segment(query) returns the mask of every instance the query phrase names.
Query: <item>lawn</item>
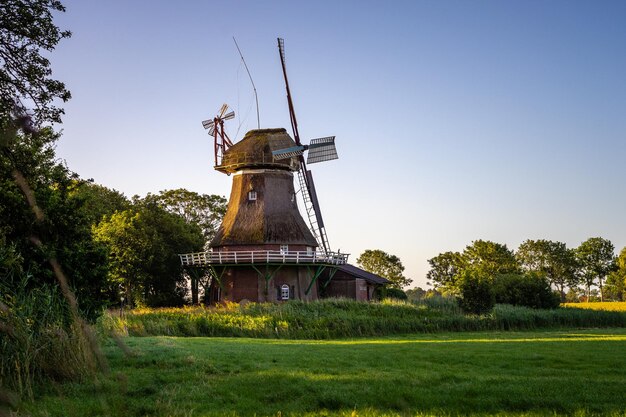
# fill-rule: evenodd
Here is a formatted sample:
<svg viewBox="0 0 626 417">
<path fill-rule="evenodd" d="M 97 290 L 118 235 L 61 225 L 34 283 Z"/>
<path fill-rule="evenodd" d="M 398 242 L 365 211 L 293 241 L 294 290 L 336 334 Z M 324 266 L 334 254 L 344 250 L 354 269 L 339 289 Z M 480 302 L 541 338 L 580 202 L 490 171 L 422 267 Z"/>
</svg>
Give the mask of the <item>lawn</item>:
<svg viewBox="0 0 626 417">
<path fill-rule="evenodd" d="M 397 337 L 314 341 L 235 338 L 130 337 L 123 339 L 134 355 L 127 356 L 109 340 L 104 346 L 111 370 L 96 383 L 49 386 L 32 404 L 23 404 L 21 411 L 34 416 L 141 416 L 294 415 L 449 415 L 465 414 L 482 415 L 566 415 L 624 415 L 626 411 L 626 329 L 597 329 L 568 331 L 441 333 Z"/>
</svg>

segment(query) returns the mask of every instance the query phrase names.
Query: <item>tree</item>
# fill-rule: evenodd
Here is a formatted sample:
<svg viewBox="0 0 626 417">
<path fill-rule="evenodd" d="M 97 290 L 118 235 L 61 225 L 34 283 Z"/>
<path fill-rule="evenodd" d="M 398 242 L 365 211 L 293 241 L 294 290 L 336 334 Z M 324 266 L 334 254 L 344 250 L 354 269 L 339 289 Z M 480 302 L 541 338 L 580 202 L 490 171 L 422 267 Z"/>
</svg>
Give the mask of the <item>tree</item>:
<svg viewBox="0 0 626 417">
<path fill-rule="evenodd" d="M 458 289 L 458 281 L 459 275 L 465 267 L 465 261 L 462 255 L 457 252 L 446 252 L 440 254 L 435 257 L 428 260 L 431 268 L 427 274 L 427 279 L 432 282 L 434 287 L 438 289 L 440 288 L 450 293 L 456 293 Z"/>
<path fill-rule="evenodd" d="M 61 39 L 71 37 L 71 32 L 60 30 L 53 22 L 52 13 L 66 11 L 59 0 L 5 0 L 0 3 L 0 111 L 4 129 L 9 121 L 15 119 L 16 114 L 24 114 L 29 108 L 33 109 L 34 122 L 38 126 L 44 122 L 59 122 L 63 111 L 52 103 L 58 98 L 65 102 L 72 97 L 62 82 L 50 78 L 51 74 L 50 61 L 41 54 L 41 50 L 52 51 Z"/>
<path fill-rule="evenodd" d="M 478 240 L 466 247 L 462 255 L 465 263 L 465 268 L 487 278 L 492 278 L 498 274 L 517 273 L 520 269 L 519 265 L 512 251 L 508 249 L 506 245 L 501 244 L 489 241 Z"/>
<path fill-rule="evenodd" d="M 208 245 L 215 235 L 225 213 L 227 206 L 227 201 L 224 197 L 216 195 L 199 194 L 195 192 L 184 189 L 171 190 L 161 191 L 158 195 L 149 194 L 145 197 L 145 201 L 154 202 L 169 212 L 176 214 L 183 218 L 187 223 L 198 225 L 202 230 L 205 241 L 205 249 L 208 249 Z"/>
<path fill-rule="evenodd" d="M 615 269 L 615 263 L 614 246 L 609 240 L 599 237 L 589 238 L 576 249 L 576 255 L 579 262 L 580 270 L 582 277 L 587 289 L 588 298 L 591 294 L 591 287 L 597 281 L 600 292 L 600 299 L 603 300 L 603 281 L 608 274 Z"/>
<path fill-rule="evenodd" d="M 12 248 L 19 256 L 21 264 L 19 269 L 30 275 L 30 286 L 35 287 L 57 281 L 49 263 L 53 259 L 61 265 L 77 297 L 79 309 L 91 320 L 97 316 L 104 304 L 101 292 L 106 276 L 106 260 L 104 248 L 92 240 L 90 219 L 83 212 L 84 201 L 76 196 L 75 191 L 81 182 L 77 175 L 55 159 L 54 144 L 59 137 L 49 128 L 45 128 L 35 133 L 17 132 L 13 140 L 0 147 L 1 154 L 0 163 L 0 241 Z"/>
<path fill-rule="evenodd" d="M 407 278 L 403 275 L 404 267 L 401 261 L 397 256 L 389 254 L 381 250 L 371 250 L 367 249 L 361 254 L 357 260 L 357 264 L 362 268 L 370 272 L 385 278 L 390 281 L 389 287 L 400 289 L 409 285 L 412 281 L 411 279 Z"/>
<path fill-rule="evenodd" d="M 104 216 L 109 216 L 118 211 L 123 211 L 131 207 L 131 202 L 121 193 L 115 190 L 96 184 L 92 180 L 80 182 L 75 189 L 75 197 L 84 200 L 83 209 L 85 214 L 89 219 L 92 225 L 99 223 Z"/>
<path fill-rule="evenodd" d="M 187 224 L 180 216 L 168 212 L 154 203 L 137 200 L 135 205 L 130 209 L 105 216 L 99 224 L 92 229 L 96 240 L 106 245 L 109 251 L 110 268 L 108 293 L 112 301 L 116 301 L 120 288 L 128 301 L 137 305 L 161 306 L 182 304 L 186 293 L 182 267 L 177 254 L 201 250 L 203 241 L 200 229 L 196 226 Z"/>
<path fill-rule="evenodd" d="M 167 211 L 181 217 L 190 225 L 198 226 L 202 231 L 204 238 L 204 250 L 209 250 L 209 244 L 215 235 L 225 213 L 227 206 L 227 200 L 223 197 L 216 195 L 199 194 L 185 189 L 170 190 L 162 191 L 158 195 L 148 194 L 144 199 L 145 202 L 149 202 L 158 205 Z M 189 271 L 191 288 L 192 304 L 197 304 L 199 300 L 199 285 L 203 286 L 206 294 L 211 277 L 205 272 L 203 276 L 198 270 Z"/>
<path fill-rule="evenodd" d="M 624 301 L 626 294 L 626 248 L 624 246 L 616 260 L 616 269 L 609 274 L 606 281 L 607 293 L 612 299 L 619 301 Z"/>
<path fill-rule="evenodd" d="M 536 272 L 547 278 L 550 284 L 555 286 L 559 290 L 561 297 L 561 301 L 565 301 L 565 286 L 574 287 L 578 284 L 577 269 L 577 262 L 575 254 L 573 250 L 567 248 L 565 244 L 561 242 L 555 242 L 547 240 L 527 240 L 521 244 L 517 251 L 516 256 L 521 265 L 522 269 L 528 272 Z"/>
<path fill-rule="evenodd" d="M 531 240 L 529 239 L 521 243 L 515 255 L 523 271 L 544 273 L 547 267 L 551 241 L 541 239 L 539 240 Z"/>
<path fill-rule="evenodd" d="M 426 297 L 427 293 L 428 292 L 420 287 L 416 287 L 405 291 L 405 293 L 408 299 L 412 301 L 417 301 L 421 300 Z"/>
<path fill-rule="evenodd" d="M 465 312 L 475 314 L 484 314 L 490 312 L 495 305 L 495 296 L 492 284 L 492 277 L 487 276 L 467 270 L 462 273 L 459 282 L 459 291 L 460 295 L 458 298 L 459 307 Z"/>
<path fill-rule="evenodd" d="M 538 309 L 550 309 L 557 308 L 560 304 L 560 296 L 551 290 L 548 280 L 542 275 L 536 272 L 528 272 L 524 274 L 504 274 L 496 276 L 494 282 L 493 286 L 496 303 L 525 306 Z"/>
</svg>

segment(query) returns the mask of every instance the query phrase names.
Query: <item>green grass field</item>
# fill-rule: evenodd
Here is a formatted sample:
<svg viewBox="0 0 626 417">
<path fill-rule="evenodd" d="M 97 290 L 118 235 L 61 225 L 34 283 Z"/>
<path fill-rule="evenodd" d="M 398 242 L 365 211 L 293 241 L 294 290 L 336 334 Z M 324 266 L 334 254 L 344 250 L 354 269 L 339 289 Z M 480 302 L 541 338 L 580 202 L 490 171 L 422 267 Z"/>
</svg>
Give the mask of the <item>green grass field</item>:
<svg viewBox="0 0 626 417">
<path fill-rule="evenodd" d="M 567 331 L 444 333 L 397 337 L 316 341 L 234 338 L 131 337 L 123 339 L 134 355 L 127 356 L 110 341 L 104 343 L 111 370 L 96 383 L 51 385 L 32 403 L 24 403 L 20 411 L 35 416 L 170 416 L 252 415 L 458 415 L 626 415 L 626 329 L 598 329 Z"/>
</svg>

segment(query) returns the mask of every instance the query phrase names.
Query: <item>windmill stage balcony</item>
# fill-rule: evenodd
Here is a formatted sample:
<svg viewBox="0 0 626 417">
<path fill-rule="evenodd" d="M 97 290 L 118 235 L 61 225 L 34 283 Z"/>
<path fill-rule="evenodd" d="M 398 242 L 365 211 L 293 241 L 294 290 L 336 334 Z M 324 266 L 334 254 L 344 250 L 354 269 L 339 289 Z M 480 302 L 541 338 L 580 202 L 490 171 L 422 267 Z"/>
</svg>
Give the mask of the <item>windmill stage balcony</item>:
<svg viewBox="0 0 626 417">
<path fill-rule="evenodd" d="M 198 267 L 211 265 L 246 264 L 327 264 L 341 265 L 347 264 L 349 254 L 334 252 L 286 251 L 267 251 L 260 250 L 256 251 L 236 251 L 231 252 L 219 251 L 214 252 L 210 251 L 185 254 L 179 254 L 182 266 L 194 266 Z"/>
</svg>

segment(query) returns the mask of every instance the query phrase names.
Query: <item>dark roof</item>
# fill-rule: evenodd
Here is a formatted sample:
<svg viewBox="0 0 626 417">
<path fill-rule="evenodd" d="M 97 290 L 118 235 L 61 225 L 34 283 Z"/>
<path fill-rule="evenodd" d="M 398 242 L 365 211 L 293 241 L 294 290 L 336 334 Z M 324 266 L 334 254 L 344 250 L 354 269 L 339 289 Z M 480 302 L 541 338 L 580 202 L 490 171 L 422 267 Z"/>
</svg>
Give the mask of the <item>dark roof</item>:
<svg viewBox="0 0 626 417">
<path fill-rule="evenodd" d="M 357 278 L 360 278 L 372 283 L 377 284 L 385 284 L 391 282 L 385 278 L 379 276 L 352 265 L 348 264 L 338 266 L 339 270 L 344 272 Z"/>
</svg>

